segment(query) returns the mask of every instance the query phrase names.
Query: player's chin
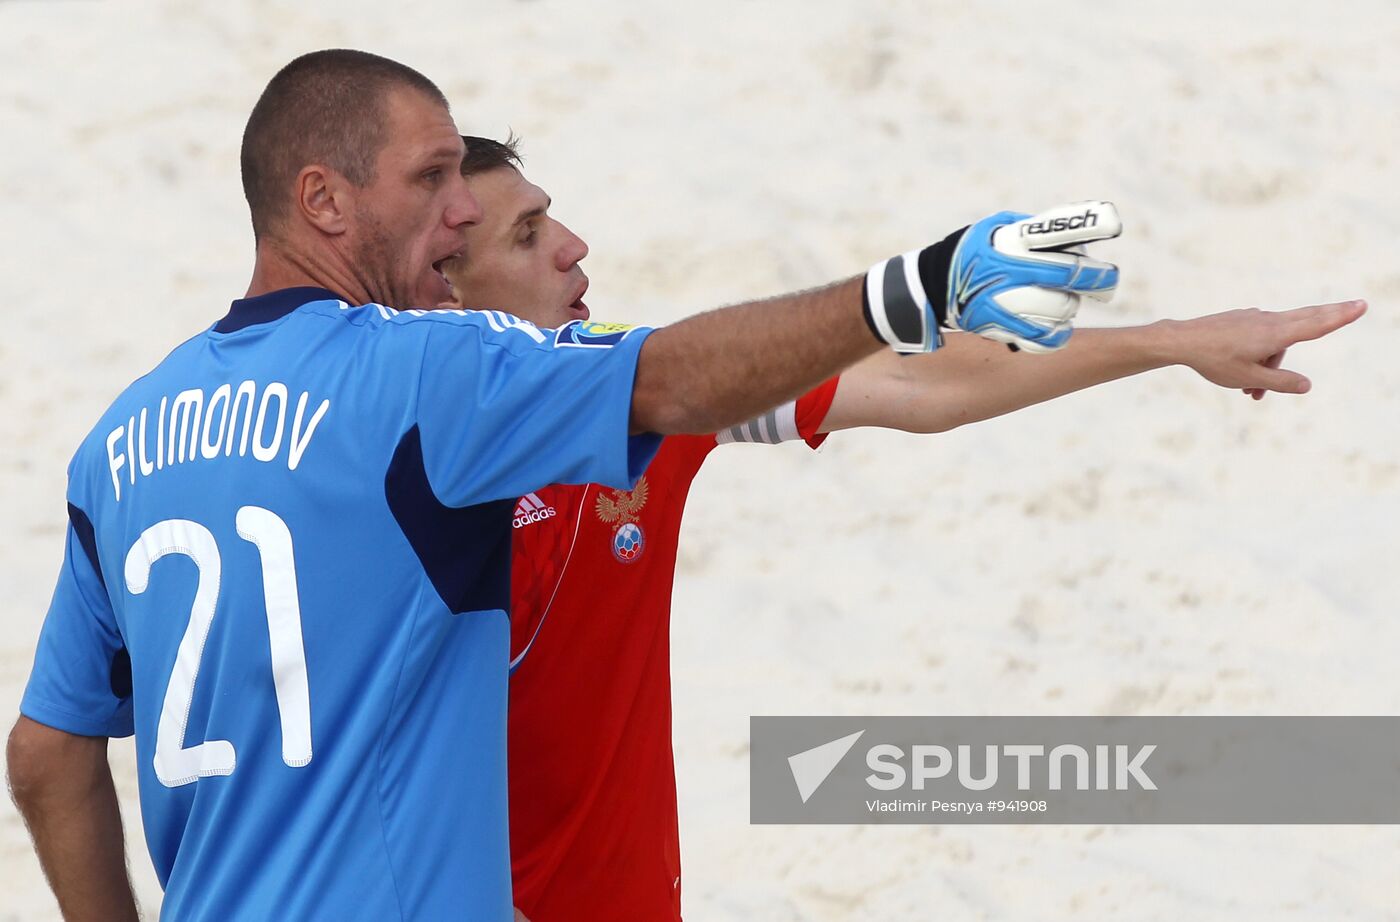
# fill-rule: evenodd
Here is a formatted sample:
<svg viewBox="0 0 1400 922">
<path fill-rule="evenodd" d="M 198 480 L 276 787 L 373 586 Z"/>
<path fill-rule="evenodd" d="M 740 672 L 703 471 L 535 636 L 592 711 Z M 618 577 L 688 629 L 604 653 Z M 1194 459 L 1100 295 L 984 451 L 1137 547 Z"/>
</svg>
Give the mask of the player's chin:
<svg viewBox="0 0 1400 922">
<path fill-rule="evenodd" d="M 430 267 L 421 280 L 412 308 L 434 308 L 454 300 L 454 294 L 451 284 L 441 272 Z"/>
</svg>

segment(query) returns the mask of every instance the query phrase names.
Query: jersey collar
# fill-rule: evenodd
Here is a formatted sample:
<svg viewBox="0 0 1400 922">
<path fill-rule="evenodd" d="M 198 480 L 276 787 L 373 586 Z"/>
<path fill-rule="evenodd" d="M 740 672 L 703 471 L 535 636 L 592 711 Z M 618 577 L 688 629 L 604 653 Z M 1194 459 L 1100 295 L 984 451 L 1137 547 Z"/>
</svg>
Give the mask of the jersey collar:
<svg viewBox="0 0 1400 922">
<path fill-rule="evenodd" d="M 232 333 L 250 326 L 274 321 L 285 316 L 304 304 L 315 301 L 330 300 L 334 301 L 343 300 L 340 296 L 327 289 L 308 286 L 283 289 L 251 298 L 239 299 L 232 302 L 229 312 L 214 325 L 213 330 L 220 333 Z"/>
</svg>

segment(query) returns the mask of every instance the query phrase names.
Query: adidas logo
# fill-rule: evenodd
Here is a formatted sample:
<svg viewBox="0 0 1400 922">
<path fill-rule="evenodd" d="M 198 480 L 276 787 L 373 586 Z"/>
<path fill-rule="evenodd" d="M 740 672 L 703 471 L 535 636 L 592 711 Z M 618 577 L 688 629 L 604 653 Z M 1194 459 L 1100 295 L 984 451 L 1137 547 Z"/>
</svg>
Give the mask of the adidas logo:
<svg viewBox="0 0 1400 922">
<path fill-rule="evenodd" d="M 513 528 L 520 528 L 556 516 L 556 511 L 555 507 L 547 505 L 540 499 L 536 493 L 532 492 L 519 499 L 513 514 Z"/>
</svg>

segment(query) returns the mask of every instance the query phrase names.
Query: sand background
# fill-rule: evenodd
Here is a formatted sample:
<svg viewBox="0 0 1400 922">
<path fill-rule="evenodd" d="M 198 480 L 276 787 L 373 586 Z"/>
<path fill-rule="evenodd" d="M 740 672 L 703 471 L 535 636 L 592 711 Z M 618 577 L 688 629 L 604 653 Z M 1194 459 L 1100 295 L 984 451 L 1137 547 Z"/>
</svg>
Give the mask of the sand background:
<svg viewBox="0 0 1400 922">
<path fill-rule="evenodd" d="M 1105 251 L 1125 267 L 1120 299 L 1082 314 L 1084 324 L 1117 325 L 1242 306 L 1286 306 L 1366 295 L 1373 311 L 1353 330 L 1297 351 L 1294 366 L 1315 378 L 1314 394 L 1254 403 L 1171 369 L 938 437 L 860 431 L 835 437 L 823 453 L 743 446 L 717 452 L 693 493 L 676 588 L 674 673 L 687 919 L 1392 919 L 1400 909 L 1400 830 L 1382 827 L 750 827 L 747 822 L 747 715 L 779 713 L 1112 714 L 1400 714 L 1397 529 L 1400 518 L 1400 257 L 1400 66 L 1400 6 L 1380 0 L 1340 3 L 984 4 L 934 2 L 681 4 L 137 2 L 0 0 L 0 260 L 6 316 L 0 350 L 0 712 L 17 706 L 62 550 L 64 467 L 78 441 L 115 393 L 244 292 L 252 245 L 236 172 L 243 120 L 268 77 L 295 54 L 321 46 L 359 46 L 405 60 L 441 84 L 464 131 L 523 135 L 529 175 L 555 195 L 555 212 L 590 242 L 591 303 L 597 317 L 663 323 L 709 306 L 835 279 L 993 210 L 1101 196 L 1118 202 L 1129 230 Z M 0 804 L 0 922 L 58 918 L 16 813 Z M 160 896 L 137 830 L 131 749 L 113 744 L 140 896 L 152 918 Z"/>
</svg>

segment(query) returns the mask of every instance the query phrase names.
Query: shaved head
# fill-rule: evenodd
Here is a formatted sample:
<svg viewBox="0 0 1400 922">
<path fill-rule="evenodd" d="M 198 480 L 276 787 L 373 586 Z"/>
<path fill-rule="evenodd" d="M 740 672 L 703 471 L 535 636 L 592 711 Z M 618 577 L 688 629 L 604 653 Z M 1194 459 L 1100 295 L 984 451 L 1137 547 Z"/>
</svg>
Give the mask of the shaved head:
<svg viewBox="0 0 1400 922">
<path fill-rule="evenodd" d="M 255 237 L 275 236 L 290 211 L 296 177 L 305 166 L 317 164 L 329 167 L 360 188 L 374 180 L 376 159 L 388 139 L 387 99 L 392 90 L 413 89 L 447 108 L 447 101 L 437 86 L 419 72 L 398 62 L 362 51 L 333 49 L 309 53 L 293 60 L 272 78 L 252 111 L 242 141 L 241 164 L 244 193 L 249 205 Z"/>
</svg>

